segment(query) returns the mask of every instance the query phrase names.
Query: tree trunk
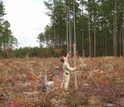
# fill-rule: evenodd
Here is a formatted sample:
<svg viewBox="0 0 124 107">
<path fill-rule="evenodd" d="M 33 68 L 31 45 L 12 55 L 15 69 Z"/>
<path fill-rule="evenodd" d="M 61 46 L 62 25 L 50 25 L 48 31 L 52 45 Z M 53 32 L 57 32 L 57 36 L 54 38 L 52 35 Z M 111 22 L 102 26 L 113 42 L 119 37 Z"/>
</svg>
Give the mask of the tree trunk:
<svg viewBox="0 0 124 107">
<path fill-rule="evenodd" d="M 91 30 L 90 25 L 91 21 L 90 20 L 90 16 L 89 16 L 88 29 L 89 41 L 89 57 L 91 57 Z"/>
<path fill-rule="evenodd" d="M 70 9 L 71 7 L 69 2 L 69 13 L 68 11 L 69 19 L 69 51 L 72 51 L 72 37 L 71 24 L 71 15 L 70 11 L 72 11 Z"/>
<path fill-rule="evenodd" d="M 117 11 L 116 0 L 115 1 L 114 10 L 113 23 L 113 44 L 114 56 L 117 56 Z"/>
<path fill-rule="evenodd" d="M 82 28 L 82 55 L 84 58 L 84 30 Z"/>
<path fill-rule="evenodd" d="M 119 56 L 122 56 L 122 29 L 120 27 L 119 34 L 119 38 L 118 42 L 119 46 Z"/>
<path fill-rule="evenodd" d="M 124 55 L 124 12 L 123 14 L 123 19 L 122 32 L 122 41 L 123 53 L 123 57 Z"/>
<path fill-rule="evenodd" d="M 84 56 L 85 53 L 84 46 L 84 28 L 82 26 L 82 56 L 84 59 L 85 54 Z M 82 17 L 83 15 L 83 3 L 82 5 Z"/>
<path fill-rule="evenodd" d="M 54 41 L 54 48 L 57 48 L 57 40 L 56 35 L 55 22 L 55 18 L 54 16 L 53 23 L 53 29 Z M 55 17 L 55 0 L 53 0 L 54 6 L 54 11 L 53 9 L 54 12 L 53 13 Z"/>
<path fill-rule="evenodd" d="M 96 57 L 96 16 L 94 14 L 94 23 L 93 27 L 94 33 L 94 57 Z"/>
<path fill-rule="evenodd" d="M 106 30 L 105 33 L 105 56 L 107 56 L 107 41 Z"/>
</svg>

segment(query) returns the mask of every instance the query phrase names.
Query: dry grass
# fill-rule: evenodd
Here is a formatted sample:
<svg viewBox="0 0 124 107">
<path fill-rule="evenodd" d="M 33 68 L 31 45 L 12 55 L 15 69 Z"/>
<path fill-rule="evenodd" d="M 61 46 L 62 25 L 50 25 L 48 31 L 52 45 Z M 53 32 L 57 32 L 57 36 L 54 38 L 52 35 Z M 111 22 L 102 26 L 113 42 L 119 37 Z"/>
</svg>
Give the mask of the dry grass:
<svg viewBox="0 0 124 107">
<path fill-rule="evenodd" d="M 74 107 L 72 106 L 85 107 L 101 106 L 103 107 L 108 104 L 108 103 L 117 106 L 115 107 L 121 106 L 119 107 L 124 106 L 124 102 L 119 100 L 124 98 L 124 58 L 122 57 L 117 58 L 109 57 L 105 57 L 101 58 L 87 58 L 82 61 L 77 61 L 78 65 L 78 90 L 75 90 L 74 83 L 74 77 L 72 73 L 71 78 L 68 94 L 59 89 L 62 79 L 62 70 L 57 67 L 62 65 L 59 60 L 59 58 L 40 58 L 18 59 L 20 58 L 14 59 L 4 59 L 0 61 L 1 84 L 0 93 L 1 94 L 0 99 L 0 107 L 4 106 L 15 107 L 61 107 L 59 106 L 68 107 Z M 49 79 L 54 81 L 55 83 L 55 90 L 52 92 L 42 92 L 40 87 L 41 83 L 44 79 L 45 71 L 47 71 Z M 1 97 L 7 97 L 5 98 L 1 99 L 3 98 Z M 7 72 L 8 74 L 5 73 Z"/>
</svg>

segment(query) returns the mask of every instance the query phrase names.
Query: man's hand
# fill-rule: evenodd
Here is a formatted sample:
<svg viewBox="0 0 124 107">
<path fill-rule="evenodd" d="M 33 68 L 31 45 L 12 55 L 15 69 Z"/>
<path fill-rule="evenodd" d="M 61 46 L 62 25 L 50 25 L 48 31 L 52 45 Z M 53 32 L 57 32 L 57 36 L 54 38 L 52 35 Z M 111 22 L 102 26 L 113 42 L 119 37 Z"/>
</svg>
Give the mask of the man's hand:
<svg viewBox="0 0 124 107">
<path fill-rule="evenodd" d="M 69 51 L 68 54 L 71 54 L 71 51 Z"/>
<path fill-rule="evenodd" d="M 71 51 L 69 51 L 66 56 L 66 58 L 69 58 L 71 55 Z"/>
</svg>

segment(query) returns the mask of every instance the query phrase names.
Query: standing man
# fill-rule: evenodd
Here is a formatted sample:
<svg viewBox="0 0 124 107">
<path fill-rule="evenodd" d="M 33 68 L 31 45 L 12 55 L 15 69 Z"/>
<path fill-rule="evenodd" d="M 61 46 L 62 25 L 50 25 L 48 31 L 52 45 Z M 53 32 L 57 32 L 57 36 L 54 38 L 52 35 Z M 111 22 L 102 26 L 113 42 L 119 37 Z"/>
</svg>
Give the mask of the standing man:
<svg viewBox="0 0 124 107">
<path fill-rule="evenodd" d="M 75 66 L 74 68 L 69 66 L 71 65 L 67 62 L 69 61 L 68 58 L 70 54 L 70 51 L 65 58 L 64 56 L 60 61 L 63 62 L 63 72 L 64 70 L 63 75 L 63 80 L 61 85 L 61 89 L 63 87 L 67 92 L 68 88 L 68 87 L 70 79 L 70 74 L 72 70 L 73 72 L 76 68 Z"/>
</svg>

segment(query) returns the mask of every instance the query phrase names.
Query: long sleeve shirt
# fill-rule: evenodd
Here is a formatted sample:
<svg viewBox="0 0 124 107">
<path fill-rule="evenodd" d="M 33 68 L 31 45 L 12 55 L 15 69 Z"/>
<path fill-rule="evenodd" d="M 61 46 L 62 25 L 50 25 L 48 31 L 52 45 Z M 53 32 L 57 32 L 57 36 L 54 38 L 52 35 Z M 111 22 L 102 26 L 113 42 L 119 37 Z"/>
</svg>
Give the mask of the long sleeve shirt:
<svg viewBox="0 0 124 107">
<path fill-rule="evenodd" d="M 70 65 L 66 60 L 63 64 L 63 69 L 65 73 L 70 73 L 70 71 L 74 71 L 76 69 L 72 67 L 70 67 Z"/>
</svg>

